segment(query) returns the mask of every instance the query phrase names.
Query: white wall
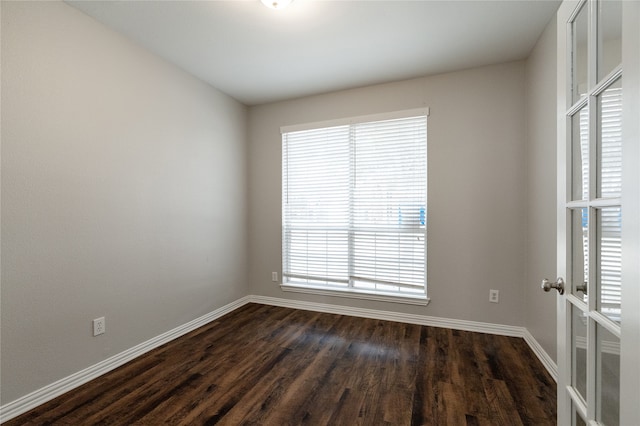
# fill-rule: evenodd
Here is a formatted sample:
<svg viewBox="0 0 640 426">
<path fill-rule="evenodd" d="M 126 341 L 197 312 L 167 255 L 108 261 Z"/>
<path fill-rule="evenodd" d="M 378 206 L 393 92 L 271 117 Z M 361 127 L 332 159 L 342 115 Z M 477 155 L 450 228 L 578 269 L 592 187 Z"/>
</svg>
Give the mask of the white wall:
<svg viewBox="0 0 640 426">
<path fill-rule="evenodd" d="M 246 281 L 246 107 L 157 58 L 73 8 L 59 2 L 2 2 L 2 209 L 1 404 L 6 403 L 209 312 L 249 293 Z M 91 335 L 91 319 L 105 315 L 107 333 L 97 338 Z"/>
<path fill-rule="evenodd" d="M 550 356 L 556 360 L 556 292 L 544 293 L 539 286 L 543 277 L 554 281 L 556 277 L 556 142 L 556 19 L 554 18 L 547 26 L 526 63 L 527 135 L 527 223 L 527 245 L 526 280 L 524 284 L 525 310 L 525 326 Z"/>
<path fill-rule="evenodd" d="M 523 325 L 527 205 L 526 190 L 525 62 L 515 62 L 387 84 L 367 87 L 260 106 L 252 107 L 249 114 L 249 185 L 250 281 L 252 294 L 293 299 L 510 325 Z M 271 271 L 281 271 L 281 151 L 280 126 L 413 108 L 424 106 L 432 108 L 428 123 L 428 292 L 432 302 L 426 307 L 318 296 L 283 293 L 276 283 L 271 282 Z M 490 288 L 500 290 L 500 304 L 493 304 L 488 301 Z"/>
</svg>

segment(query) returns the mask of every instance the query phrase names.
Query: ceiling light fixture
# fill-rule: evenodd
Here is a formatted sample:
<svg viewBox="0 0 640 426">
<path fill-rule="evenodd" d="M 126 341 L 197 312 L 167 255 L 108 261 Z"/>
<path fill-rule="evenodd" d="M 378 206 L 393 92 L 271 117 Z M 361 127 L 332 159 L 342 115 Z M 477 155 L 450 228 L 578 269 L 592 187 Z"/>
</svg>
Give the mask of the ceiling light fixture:
<svg viewBox="0 0 640 426">
<path fill-rule="evenodd" d="M 292 0 L 260 0 L 264 5 L 272 9 L 279 10 L 285 9 L 288 6 L 294 1 Z"/>
</svg>

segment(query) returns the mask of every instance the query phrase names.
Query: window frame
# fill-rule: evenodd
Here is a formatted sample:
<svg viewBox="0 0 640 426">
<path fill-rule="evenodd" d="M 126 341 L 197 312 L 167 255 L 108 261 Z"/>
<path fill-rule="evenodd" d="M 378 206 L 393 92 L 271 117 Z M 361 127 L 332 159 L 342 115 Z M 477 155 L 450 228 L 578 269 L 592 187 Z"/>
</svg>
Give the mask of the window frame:
<svg viewBox="0 0 640 426">
<path fill-rule="evenodd" d="M 427 295 L 427 229 L 425 223 L 424 242 L 424 287 L 422 292 L 413 294 L 407 293 L 397 293 L 363 289 L 350 286 L 344 288 L 293 282 L 286 282 L 284 275 L 284 264 L 285 258 L 283 250 L 285 245 L 284 236 L 284 190 L 281 196 L 281 204 L 283 209 L 281 217 L 281 278 L 280 287 L 282 291 L 330 296 L 336 296 L 350 298 L 392 302 L 416 305 L 427 305 L 430 300 Z M 310 123 L 282 126 L 280 130 L 282 135 L 286 133 L 327 128 L 346 125 L 350 125 L 422 116 L 429 117 L 429 107 L 360 116 Z M 427 180 L 425 175 L 425 215 L 427 215 Z M 425 151 L 425 171 L 428 175 L 428 157 Z M 283 177 L 285 166 L 283 162 L 281 172 Z M 284 139 L 281 146 L 284 150 Z"/>
</svg>

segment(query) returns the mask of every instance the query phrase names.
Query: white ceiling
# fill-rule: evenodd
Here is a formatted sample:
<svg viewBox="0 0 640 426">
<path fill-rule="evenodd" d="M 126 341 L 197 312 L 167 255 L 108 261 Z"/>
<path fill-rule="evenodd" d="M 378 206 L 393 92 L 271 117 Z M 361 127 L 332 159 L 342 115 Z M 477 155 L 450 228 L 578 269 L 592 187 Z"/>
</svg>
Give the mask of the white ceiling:
<svg viewBox="0 0 640 426">
<path fill-rule="evenodd" d="M 337 1 L 297 0 L 287 9 L 279 11 L 266 8 L 257 0 L 211 1 L 77 1 L 67 0 L 68 4 L 84 12 L 245 104 L 252 105 L 332 91 L 422 76 L 526 58 L 546 25 L 561 3 L 555 0 L 390 1 Z"/>
</svg>

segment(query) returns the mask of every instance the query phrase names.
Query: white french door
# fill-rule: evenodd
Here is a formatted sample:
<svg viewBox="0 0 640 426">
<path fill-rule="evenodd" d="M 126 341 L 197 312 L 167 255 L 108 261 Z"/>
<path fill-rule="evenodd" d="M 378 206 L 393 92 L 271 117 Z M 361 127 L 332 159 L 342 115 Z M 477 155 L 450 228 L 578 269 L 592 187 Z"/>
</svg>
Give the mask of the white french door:
<svg viewBox="0 0 640 426">
<path fill-rule="evenodd" d="M 640 117 L 638 113 L 640 69 L 638 62 L 640 39 L 637 28 L 640 24 L 637 1 L 594 0 L 568 1 L 563 2 L 558 12 L 558 278 L 554 283 L 546 282 L 545 289 L 558 288 L 558 425 L 602 424 L 607 425 L 640 425 L 640 375 L 638 371 L 640 339 L 639 255 L 640 191 L 638 124 Z"/>
</svg>

